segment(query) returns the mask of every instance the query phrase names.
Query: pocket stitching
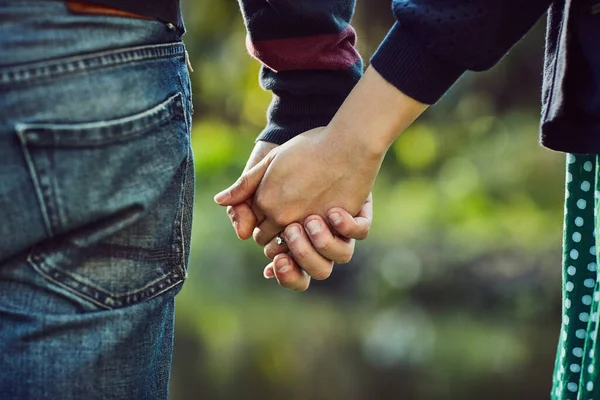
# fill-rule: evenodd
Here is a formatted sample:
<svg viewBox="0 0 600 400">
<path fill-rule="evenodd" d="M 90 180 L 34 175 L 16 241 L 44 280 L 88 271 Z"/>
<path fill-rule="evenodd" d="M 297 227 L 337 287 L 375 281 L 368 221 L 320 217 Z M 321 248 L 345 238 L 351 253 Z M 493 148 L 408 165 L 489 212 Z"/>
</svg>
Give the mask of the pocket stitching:
<svg viewBox="0 0 600 400">
<path fill-rule="evenodd" d="M 37 62 L 32 65 L 15 67 L 10 67 L 0 70 L 0 86 L 7 84 L 15 85 L 16 84 L 27 83 L 31 84 L 40 80 L 75 74 L 93 70 L 110 68 L 131 63 L 156 60 L 180 56 L 185 54 L 184 44 L 180 42 L 135 47 L 102 51 L 81 56 L 69 56 L 55 60 Z"/>
<path fill-rule="evenodd" d="M 179 117 L 185 120 L 182 99 L 182 93 L 178 92 L 161 103 L 148 110 L 129 116 L 106 121 L 68 124 L 36 123 L 17 123 L 15 128 L 22 145 L 63 147 L 99 147 L 130 140 L 147 132 L 153 128 Z M 66 138 L 59 136 L 60 132 L 71 136 Z"/>
<path fill-rule="evenodd" d="M 181 204 L 180 208 L 178 211 L 177 225 L 179 245 L 177 249 L 180 253 L 179 268 L 185 280 L 187 278 L 186 257 L 185 236 L 183 224 L 184 219 L 187 205 L 185 203 L 186 190 L 188 182 L 191 152 L 191 145 L 189 146 L 186 161 L 185 159 L 186 165 L 184 173 L 184 181 L 182 187 L 180 204 Z"/>
<path fill-rule="evenodd" d="M 155 281 L 143 287 L 130 292 L 119 295 L 112 294 L 87 282 L 83 282 L 81 277 L 77 277 L 70 274 L 57 268 L 52 267 L 47 261 L 46 256 L 43 252 L 37 252 L 34 246 L 26 261 L 39 273 L 47 280 L 76 295 L 100 307 L 107 309 L 117 308 L 131 305 L 151 299 L 167 291 L 181 283 L 184 280 L 180 273 L 174 271 Z M 65 283 L 65 278 L 71 281 L 71 284 Z M 102 298 L 105 301 L 101 301 L 96 298 Z M 162 283 L 167 280 L 166 284 Z"/>
<path fill-rule="evenodd" d="M 29 175 L 33 183 L 35 190 L 37 199 L 44 222 L 47 233 L 49 237 L 55 236 L 54 235 L 53 225 L 50 219 L 50 214 L 47 208 L 47 204 L 40 180 L 32 159 L 30 154 L 25 144 L 21 141 L 21 146 L 27 167 L 29 171 Z"/>
</svg>

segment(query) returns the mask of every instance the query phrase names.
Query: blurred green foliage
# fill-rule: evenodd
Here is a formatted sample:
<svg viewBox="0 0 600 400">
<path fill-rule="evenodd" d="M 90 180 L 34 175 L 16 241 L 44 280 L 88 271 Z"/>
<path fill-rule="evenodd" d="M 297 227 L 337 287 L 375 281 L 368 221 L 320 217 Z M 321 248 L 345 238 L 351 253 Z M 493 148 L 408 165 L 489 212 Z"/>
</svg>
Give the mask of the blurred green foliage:
<svg viewBox="0 0 600 400">
<path fill-rule="evenodd" d="M 358 399 L 547 399 L 560 320 L 560 251 L 563 199 L 563 156 L 541 148 L 537 140 L 543 33 L 542 23 L 491 72 L 466 75 L 436 106 L 402 135 L 389 153 L 374 189 L 375 217 L 370 238 L 358 244 L 353 263 L 337 267 L 330 281 L 315 282 L 307 293 L 292 294 L 261 278 L 266 261 L 259 247 L 236 239 L 225 212 L 212 202 L 212 195 L 237 178 L 253 146 L 254 138 L 263 127 L 270 96 L 258 87 L 258 64 L 245 53 L 245 30 L 235 2 L 197 0 L 184 3 L 187 30 L 185 40 L 192 59 L 195 114 L 193 136 L 197 177 L 197 195 L 189 279 L 178 297 L 176 340 L 171 396 L 172 400 L 205 399 Z M 392 23 L 388 0 L 360 1 L 355 20 L 361 51 L 367 60 Z"/>
</svg>

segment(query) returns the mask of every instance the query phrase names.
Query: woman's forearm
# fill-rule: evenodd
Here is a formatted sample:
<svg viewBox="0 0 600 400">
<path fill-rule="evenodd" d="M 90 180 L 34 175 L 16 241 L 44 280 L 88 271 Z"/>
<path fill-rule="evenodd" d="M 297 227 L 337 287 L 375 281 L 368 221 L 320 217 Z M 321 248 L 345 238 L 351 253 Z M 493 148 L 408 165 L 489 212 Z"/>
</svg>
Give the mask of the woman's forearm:
<svg viewBox="0 0 600 400">
<path fill-rule="evenodd" d="M 349 146 L 363 152 L 366 157 L 382 158 L 396 138 L 419 116 L 427 109 L 428 105 L 419 102 L 404 94 L 384 79 L 374 68 L 370 67 L 336 114 L 329 126 L 331 132 L 336 138 L 336 142 L 341 146 Z"/>
</svg>

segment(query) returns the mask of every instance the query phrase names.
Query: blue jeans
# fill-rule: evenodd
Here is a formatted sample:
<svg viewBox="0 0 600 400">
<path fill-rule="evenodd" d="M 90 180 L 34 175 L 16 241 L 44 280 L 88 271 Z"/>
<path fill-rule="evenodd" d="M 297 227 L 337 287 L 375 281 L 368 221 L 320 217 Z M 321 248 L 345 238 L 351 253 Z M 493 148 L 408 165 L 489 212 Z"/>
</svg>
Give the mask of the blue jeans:
<svg viewBox="0 0 600 400">
<path fill-rule="evenodd" d="M 190 83 L 180 34 L 161 22 L 114 17 L 70 14 L 62 2 L 41 0 L 0 0 L 0 399 L 128 399 L 166 399 L 173 345 L 174 297 L 185 279 L 189 252 L 194 180 L 190 141 L 191 103 Z"/>
</svg>

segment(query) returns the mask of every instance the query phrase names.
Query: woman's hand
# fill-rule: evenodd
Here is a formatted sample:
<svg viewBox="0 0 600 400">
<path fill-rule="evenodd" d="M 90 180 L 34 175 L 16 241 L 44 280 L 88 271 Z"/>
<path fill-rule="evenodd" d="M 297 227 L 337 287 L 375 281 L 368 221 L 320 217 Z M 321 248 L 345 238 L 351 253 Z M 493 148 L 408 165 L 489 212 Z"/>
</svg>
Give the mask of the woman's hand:
<svg viewBox="0 0 600 400">
<path fill-rule="evenodd" d="M 286 241 L 286 245 L 279 245 L 273 240 L 265 248 L 265 254 L 274 261 L 264 269 L 264 276 L 268 279 L 275 277 L 281 286 L 297 291 L 302 291 L 308 288 L 311 276 L 321 280 L 328 278 L 331 274 L 335 263 L 344 264 L 350 261 L 354 252 L 355 240 L 362 240 L 367 237 L 372 223 L 372 200 L 370 195 L 358 215 L 354 218 L 344 210 L 339 208 L 333 208 L 327 212 L 329 224 L 319 216 L 314 215 L 307 218 L 303 226 L 299 224 L 292 224 L 286 228 L 282 236 Z M 335 235 L 328 225 L 332 226 L 340 236 Z"/>
</svg>

